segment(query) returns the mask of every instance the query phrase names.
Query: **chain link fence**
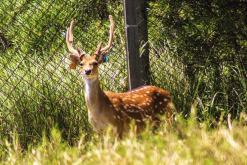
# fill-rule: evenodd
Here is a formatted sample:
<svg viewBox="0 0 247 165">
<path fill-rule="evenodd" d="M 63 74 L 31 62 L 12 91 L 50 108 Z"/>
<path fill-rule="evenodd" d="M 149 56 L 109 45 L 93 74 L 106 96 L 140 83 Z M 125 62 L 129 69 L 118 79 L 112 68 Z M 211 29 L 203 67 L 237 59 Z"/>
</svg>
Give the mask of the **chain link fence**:
<svg viewBox="0 0 247 165">
<path fill-rule="evenodd" d="M 70 24 L 71 20 L 75 20 L 74 35 L 74 41 L 80 49 L 85 51 L 87 55 L 93 54 L 101 40 L 106 45 L 109 37 L 109 14 L 113 15 L 115 26 L 114 41 L 108 56 L 110 61 L 100 67 L 100 81 L 103 89 L 115 92 L 124 92 L 128 90 L 127 70 L 125 48 L 123 5 L 122 0 L 92 0 L 88 1 L 82 0 L 26 0 L 20 1 L 2 0 L 0 4 L 0 48 L 1 52 L 0 59 L 0 135 L 0 139 L 9 138 L 12 133 L 18 133 L 25 145 L 41 138 L 43 131 L 50 132 L 54 126 L 60 128 L 63 137 L 71 142 L 80 134 L 86 133 L 90 139 L 91 128 L 87 120 L 87 111 L 84 99 L 84 85 L 79 68 L 77 71 L 69 70 L 70 59 L 65 40 L 66 31 Z M 178 22 L 184 21 L 186 12 L 179 16 L 167 7 L 172 2 L 158 0 L 145 2 L 138 0 L 138 6 L 137 13 L 147 12 L 143 15 L 137 15 L 140 38 L 140 56 L 146 56 L 149 61 L 142 61 L 142 73 L 149 79 L 143 79 L 144 84 L 151 84 L 162 88 L 170 92 L 177 109 L 187 115 L 192 104 L 197 100 L 198 113 L 203 114 L 213 110 L 212 106 L 216 103 L 216 111 L 211 113 L 217 116 L 227 108 L 227 113 L 237 109 L 239 113 L 246 103 L 246 99 L 238 100 L 234 98 L 243 98 L 247 95 L 240 92 L 246 83 L 246 79 L 243 74 L 245 70 L 234 69 L 240 74 L 235 74 L 229 79 L 225 77 L 228 71 L 233 72 L 230 66 L 232 62 L 223 62 L 216 66 L 207 60 L 208 56 L 201 56 L 197 51 L 198 56 L 205 65 L 201 65 L 200 60 L 196 62 L 188 56 L 189 52 L 183 44 L 178 41 L 190 42 L 179 38 L 179 30 L 184 34 L 186 29 L 180 29 Z M 186 11 L 186 5 L 182 6 L 180 2 L 174 2 L 174 8 L 180 9 L 184 7 Z M 218 103 L 212 100 L 219 96 Z M 222 79 L 226 82 L 217 86 Z M 187 37 L 194 37 L 189 32 Z M 242 48 L 240 54 L 246 51 Z M 242 56 L 243 62 L 247 56 Z M 214 68 L 212 73 L 210 67 Z M 148 10 L 143 12 L 143 8 Z M 233 85 L 234 80 L 237 84 Z"/>
<path fill-rule="evenodd" d="M 123 92 L 128 89 L 125 56 L 124 35 L 122 7 L 122 1 L 89 1 L 77 0 L 73 1 L 69 0 L 63 1 L 56 0 L 52 1 L 15 1 L 5 0 L 1 1 L 0 10 L 1 23 L 0 36 L 0 46 L 1 50 L 0 63 L 0 105 L 1 139 L 7 138 L 15 132 L 21 135 L 21 140 L 25 142 L 32 141 L 41 137 L 43 131 L 49 132 L 51 128 L 55 126 L 62 130 L 64 138 L 70 140 L 80 133 L 90 133 L 91 129 L 87 121 L 87 113 L 84 98 L 84 86 L 79 69 L 75 71 L 69 69 L 70 60 L 68 51 L 65 40 L 66 31 L 69 26 L 72 19 L 75 21 L 74 36 L 74 42 L 88 55 L 92 55 L 96 49 L 100 41 L 107 45 L 109 36 L 109 24 L 108 14 L 114 15 L 115 29 L 114 42 L 108 56 L 110 62 L 100 67 L 100 80 L 103 89 L 118 92 Z"/>
</svg>

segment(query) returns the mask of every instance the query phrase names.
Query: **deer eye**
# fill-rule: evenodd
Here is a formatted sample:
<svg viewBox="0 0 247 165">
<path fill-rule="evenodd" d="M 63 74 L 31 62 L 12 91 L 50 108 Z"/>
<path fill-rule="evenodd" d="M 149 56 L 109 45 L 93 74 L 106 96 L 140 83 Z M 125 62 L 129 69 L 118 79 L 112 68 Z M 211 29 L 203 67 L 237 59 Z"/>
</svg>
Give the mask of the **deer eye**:
<svg viewBox="0 0 247 165">
<path fill-rule="evenodd" d="M 81 63 L 78 65 L 82 66 L 85 64 Z"/>
<path fill-rule="evenodd" d="M 94 62 L 93 65 L 96 66 L 99 64 L 96 62 Z"/>
</svg>

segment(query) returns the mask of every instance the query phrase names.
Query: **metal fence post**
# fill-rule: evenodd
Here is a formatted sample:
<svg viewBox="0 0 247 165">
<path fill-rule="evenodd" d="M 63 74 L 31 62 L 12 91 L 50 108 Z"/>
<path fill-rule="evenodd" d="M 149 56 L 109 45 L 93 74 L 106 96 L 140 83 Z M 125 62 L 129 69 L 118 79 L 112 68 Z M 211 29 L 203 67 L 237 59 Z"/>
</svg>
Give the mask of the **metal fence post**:
<svg viewBox="0 0 247 165">
<path fill-rule="evenodd" d="M 141 80 L 143 85 L 150 85 L 150 73 L 149 52 L 148 34 L 147 21 L 148 21 L 147 14 L 147 0 L 138 0 L 137 3 L 137 17 L 138 27 L 139 41 L 139 45 L 142 47 L 141 52 L 140 58 L 141 60 Z"/>
<path fill-rule="evenodd" d="M 124 15 L 125 31 L 126 51 L 128 72 L 128 76 L 129 90 L 131 90 L 138 87 L 142 85 L 141 78 L 141 71 L 140 64 L 141 64 L 139 56 L 139 41 L 138 28 L 136 15 L 137 10 L 136 9 L 137 0 L 123 0 L 124 8 Z"/>
</svg>

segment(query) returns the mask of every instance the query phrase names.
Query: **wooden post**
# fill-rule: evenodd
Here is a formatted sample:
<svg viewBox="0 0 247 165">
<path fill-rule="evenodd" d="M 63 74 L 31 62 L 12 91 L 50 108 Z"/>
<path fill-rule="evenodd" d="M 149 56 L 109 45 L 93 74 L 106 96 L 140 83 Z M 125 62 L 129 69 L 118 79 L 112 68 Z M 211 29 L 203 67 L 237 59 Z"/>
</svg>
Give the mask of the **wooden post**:
<svg viewBox="0 0 247 165">
<path fill-rule="evenodd" d="M 141 65 L 139 54 L 139 41 L 138 28 L 136 16 L 136 8 L 137 0 L 123 0 L 124 6 L 124 15 L 125 31 L 126 51 L 127 60 L 128 74 L 129 90 L 131 90 L 140 86 L 142 86 L 141 77 L 141 70 L 140 63 Z"/>
</svg>

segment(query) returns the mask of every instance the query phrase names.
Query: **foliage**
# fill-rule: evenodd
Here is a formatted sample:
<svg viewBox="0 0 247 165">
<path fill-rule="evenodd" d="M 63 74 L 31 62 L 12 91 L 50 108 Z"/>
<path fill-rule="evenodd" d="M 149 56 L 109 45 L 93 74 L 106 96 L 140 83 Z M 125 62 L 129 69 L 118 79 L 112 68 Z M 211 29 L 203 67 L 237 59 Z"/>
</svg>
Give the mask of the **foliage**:
<svg viewBox="0 0 247 165">
<path fill-rule="evenodd" d="M 152 53 L 161 58 L 161 63 L 164 61 L 169 61 L 167 67 L 174 67 L 170 70 L 175 70 L 171 76 L 167 72 L 163 75 L 171 78 L 172 83 L 168 89 L 175 95 L 174 100 L 178 110 L 182 111 L 185 116 L 188 116 L 190 106 L 197 100 L 199 110 L 198 112 L 199 120 L 206 120 L 209 118 L 216 118 L 218 121 L 220 116 L 224 112 L 224 119 L 228 113 L 231 113 L 233 118 L 238 118 L 240 113 L 246 110 L 247 93 L 246 88 L 247 76 L 246 72 L 247 66 L 247 51 L 246 46 L 247 42 L 246 23 L 246 4 L 240 1 L 186 1 L 188 0 L 181 1 L 157 0 L 149 2 L 149 31 L 150 41 L 153 48 Z M 176 60 L 180 61 L 174 65 L 170 60 Z M 163 68 L 159 70 L 157 77 L 158 77 Z M 169 71 L 167 68 L 165 71 Z"/>
</svg>

